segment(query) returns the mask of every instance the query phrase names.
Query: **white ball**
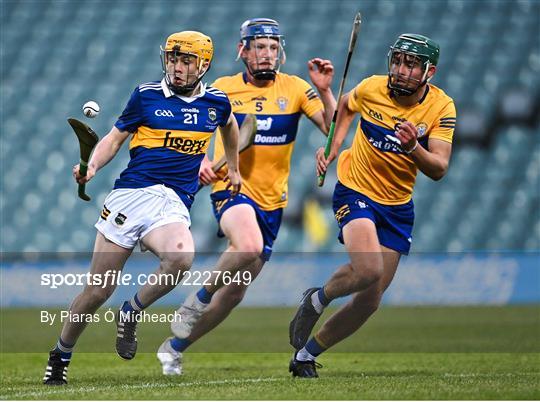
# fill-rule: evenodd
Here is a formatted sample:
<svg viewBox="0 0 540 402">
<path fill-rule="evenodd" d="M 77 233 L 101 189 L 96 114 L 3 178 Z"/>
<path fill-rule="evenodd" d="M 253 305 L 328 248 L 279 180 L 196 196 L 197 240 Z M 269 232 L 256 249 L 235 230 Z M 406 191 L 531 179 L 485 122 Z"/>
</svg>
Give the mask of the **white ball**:
<svg viewBox="0 0 540 402">
<path fill-rule="evenodd" d="M 99 113 L 100 112 L 100 108 L 98 104 L 94 101 L 87 101 L 83 106 L 82 111 L 83 109 L 83 114 L 87 117 L 92 118 L 96 117 Z"/>
</svg>

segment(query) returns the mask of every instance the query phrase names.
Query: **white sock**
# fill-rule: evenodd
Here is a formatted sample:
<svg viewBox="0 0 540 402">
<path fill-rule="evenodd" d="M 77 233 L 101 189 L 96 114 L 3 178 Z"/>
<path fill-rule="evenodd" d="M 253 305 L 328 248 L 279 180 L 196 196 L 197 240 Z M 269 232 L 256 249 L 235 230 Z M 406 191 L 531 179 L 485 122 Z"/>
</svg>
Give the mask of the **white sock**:
<svg viewBox="0 0 540 402">
<path fill-rule="evenodd" d="M 318 292 L 316 292 L 311 295 L 311 301 L 313 306 L 315 310 L 318 314 L 321 314 L 326 306 L 323 305 L 320 301 L 318 296 Z"/>
<path fill-rule="evenodd" d="M 61 344 L 60 340 L 58 340 L 56 346 L 57 349 L 64 353 L 72 353 L 73 351 L 73 347 L 65 347 L 65 346 Z"/>
<path fill-rule="evenodd" d="M 295 357 L 297 361 L 315 361 L 316 359 L 316 357 L 315 357 L 308 352 L 304 346 L 296 355 L 296 357 Z"/>
<path fill-rule="evenodd" d="M 130 306 L 132 307 L 134 311 L 141 311 L 141 309 L 133 297 L 129 302 Z"/>
<path fill-rule="evenodd" d="M 200 300 L 197 294 L 197 292 L 194 292 L 185 300 L 184 305 L 194 307 L 198 309 L 205 309 L 208 305 L 209 307 L 209 303 L 205 303 Z"/>
</svg>

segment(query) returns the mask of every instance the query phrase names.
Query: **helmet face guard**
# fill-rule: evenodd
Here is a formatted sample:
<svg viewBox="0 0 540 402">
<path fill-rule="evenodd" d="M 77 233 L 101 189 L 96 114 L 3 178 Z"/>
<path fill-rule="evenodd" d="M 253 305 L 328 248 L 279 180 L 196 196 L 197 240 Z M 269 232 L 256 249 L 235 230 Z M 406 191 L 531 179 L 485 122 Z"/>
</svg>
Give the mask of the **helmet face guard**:
<svg viewBox="0 0 540 402">
<path fill-rule="evenodd" d="M 210 64 L 213 56 L 213 45 L 211 39 L 207 36 L 201 33 L 193 31 L 186 31 L 170 35 L 164 47 L 160 47 L 161 53 L 161 59 L 164 78 L 167 85 L 172 91 L 180 95 L 185 95 L 195 90 L 203 77 L 210 68 Z M 176 73 L 176 68 L 177 63 L 183 63 L 183 71 L 180 76 Z M 182 84 L 175 83 L 176 79 L 182 81 Z"/>
<path fill-rule="evenodd" d="M 237 60 L 240 58 L 244 49 L 249 50 L 254 49 L 255 60 L 254 61 L 257 68 L 252 68 L 251 63 L 253 61 L 246 58 L 241 58 L 251 75 L 258 80 L 274 80 L 277 73 L 279 72 L 281 65 L 285 63 L 286 57 L 284 49 L 285 44 L 283 36 L 280 32 L 278 23 L 274 20 L 262 18 L 256 19 L 248 20 L 243 23 L 241 27 L 241 46 L 238 53 Z M 275 58 L 262 55 L 262 51 L 268 44 L 263 44 L 259 46 L 257 39 L 269 39 L 277 41 L 277 54 Z M 258 68 L 261 64 L 269 62 L 274 65 L 268 67 Z M 274 52 L 271 48 L 270 52 Z"/>
<path fill-rule="evenodd" d="M 390 49 L 388 56 L 388 87 L 395 95 L 402 96 L 410 96 L 417 92 L 419 88 L 427 83 L 430 79 L 427 75 L 429 68 L 437 65 L 440 51 L 438 44 L 425 36 L 414 34 L 402 34 Z M 422 76 L 418 78 L 412 76 L 414 68 L 419 66 L 422 70 Z M 408 75 L 399 74 L 402 65 L 406 66 L 409 73 Z"/>
<path fill-rule="evenodd" d="M 391 50 L 388 55 L 388 86 L 396 95 L 403 96 L 409 96 L 413 94 L 423 85 L 427 83 L 427 75 L 430 65 L 429 61 L 415 54 L 401 51 L 399 50 Z M 420 65 L 422 69 L 422 76 L 420 79 L 413 77 L 413 71 L 414 67 Z M 407 67 L 409 74 L 405 75 L 399 74 L 400 69 L 402 65 L 408 66 Z"/>
</svg>

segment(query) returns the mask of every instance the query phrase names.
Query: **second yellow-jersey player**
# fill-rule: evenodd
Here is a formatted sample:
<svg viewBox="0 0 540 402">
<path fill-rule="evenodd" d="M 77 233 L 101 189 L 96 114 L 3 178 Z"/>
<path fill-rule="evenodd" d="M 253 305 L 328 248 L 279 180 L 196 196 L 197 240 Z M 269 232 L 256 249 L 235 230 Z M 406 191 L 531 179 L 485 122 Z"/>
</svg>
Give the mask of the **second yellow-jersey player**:
<svg viewBox="0 0 540 402">
<path fill-rule="evenodd" d="M 214 82 L 213 86 L 226 93 L 231 101 L 233 111 L 240 125 L 248 112 L 255 114 L 257 119 L 257 132 L 253 146 L 242 153 L 240 157 L 240 172 L 243 179 L 242 193 L 253 199 L 263 211 L 286 207 L 288 198 L 288 181 L 291 157 L 297 133 L 300 117 L 304 114 L 310 118 L 324 109 L 322 102 L 312 86 L 299 77 L 282 73 L 277 74 L 273 83 L 266 87 L 258 87 L 248 82 L 245 72 L 220 78 Z M 223 154 L 223 143 L 218 135 L 215 146 L 214 159 L 219 159 Z M 214 184 L 213 191 L 225 190 L 226 184 L 220 181 Z"/>
<path fill-rule="evenodd" d="M 216 175 L 211 168 L 212 162 L 206 158 L 201 165 L 199 180 L 203 185 L 213 184 L 211 199 L 214 214 L 219 226 L 218 236 L 226 236 L 230 242 L 228 251 L 242 251 L 251 250 L 253 254 L 261 256 L 260 266 L 269 259 L 280 226 L 284 208 L 288 202 L 288 182 L 292 153 L 301 116 L 305 114 L 322 133 L 327 134 L 336 104 L 331 88 L 334 71 L 331 61 L 316 57 L 307 62 L 310 84 L 297 76 L 280 72 L 280 68 L 285 62 L 284 40 L 278 22 L 264 17 L 244 21 L 240 30 L 240 41 L 237 45 L 238 57 L 245 65 L 244 71 L 231 76 L 224 76 L 214 82 L 214 88 L 225 93 L 231 101 L 232 110 L 240 125 L 248 114 L 254 114 L 258 123 L 253 145 L 240 154 L 239 171 L 243 179 L 241 193 L 233 197 L 227 189 L 227 183 L 220 180 L 226 173 L 227 166 Z M 218 135 L 214 148 L 214 161 L 223 156 L 223 143 Z"/>
</svg>

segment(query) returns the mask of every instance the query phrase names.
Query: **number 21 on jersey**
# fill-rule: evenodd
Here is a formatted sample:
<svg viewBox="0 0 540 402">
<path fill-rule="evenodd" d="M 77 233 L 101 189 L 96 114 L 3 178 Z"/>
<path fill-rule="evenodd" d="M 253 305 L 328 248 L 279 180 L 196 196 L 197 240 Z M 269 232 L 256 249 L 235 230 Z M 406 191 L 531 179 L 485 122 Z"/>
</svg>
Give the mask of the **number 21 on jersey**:
<svg viewBox="0 0 540 402">
<path fill-rule="evenodd" d="M 196 114 L 188 113 L 184 113 L 184 124 L 193 124 L 197 125 L 198 121 L 198 115 Z"/>
</svg>

